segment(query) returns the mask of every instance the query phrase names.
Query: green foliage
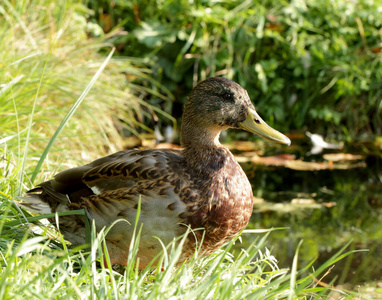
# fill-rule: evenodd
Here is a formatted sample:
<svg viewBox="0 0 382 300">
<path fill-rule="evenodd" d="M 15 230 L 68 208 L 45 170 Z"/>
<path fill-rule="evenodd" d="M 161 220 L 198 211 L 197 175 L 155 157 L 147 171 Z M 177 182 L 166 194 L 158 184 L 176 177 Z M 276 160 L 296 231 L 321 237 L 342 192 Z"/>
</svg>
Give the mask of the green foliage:
<svg viewBox="0 0 382 300">
<path fill-rule="evenodd" d="M 88 0 L 88 5 L 96 12 L 95 21 L 108 20 L 108 29 L 114 26 L 123 26 L 128 34 L 111 39 L 124 55 L 147 58 L 156 63 L 156 78 L 174 94 L 183 103 L 186 94 L 196 82 L 207 77 L 223 75 L 240 83 L 247 89 L 258 109 L 266 114 L 265 118 L 285 129 L 306 129 L 328 133 L 344 133 L 353 136 L 360 133 L 382 134 L 382 85 L 381 7 L 379 1 L 307 0 L 299 1 L 257 0 L 237 1 L 186 1 L 158 0 L 128 1 Z"/>
</svg>

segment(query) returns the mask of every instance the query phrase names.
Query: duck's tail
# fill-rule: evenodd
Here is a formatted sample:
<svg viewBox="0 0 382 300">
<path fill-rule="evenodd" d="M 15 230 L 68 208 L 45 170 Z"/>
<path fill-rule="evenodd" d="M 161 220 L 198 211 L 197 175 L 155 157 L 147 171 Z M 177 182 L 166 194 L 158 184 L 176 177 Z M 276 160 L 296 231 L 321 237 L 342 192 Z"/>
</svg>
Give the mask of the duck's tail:
<svg viewBox="0 0 382 300">
<path fill-rule="evenodd" d="M 41 194 L 43 190 L 40 188 L 36 188 L 27 192 L 26 196 L 19 196 L 18 199 L 22 201 L 20 202 L 16 202 L 19 206 L 24 208 L 29 211 L 32 212 L 40 214 L 48 214 L 52 213 L 52 211 L 48 203 L 43 201 L 41 195 Z M 28 193 L 31 192 L 40 192 L 36 194 L 34 193 Z"/>
<path fill-rule="evenodd" d="M 68 206 L 70 202 L 69 198 L 66 195 L 58 193 L 53 189 L 51 181 L 47 181 L 38 185 L 37 187 L 27 191 L 26 195 L 21 197 L 21 196 L 17 197 L 22 201 L 17 204 L 29 211 L 34 212 L 40 214 L 48 214 L 56 212 L 69 210 Z"/>
<path fill-rule="evenodd" d="M 71 207 L 70 199 L 64 194 L 58 193 L 53 189 L 51 181 L 47 181 L 38 185 L 37 187 L 27 191 L 26 195 L 17 197 L 22 201 L 16 203 L 27 210 L 41 215 L 67 211 L 75 209 Z M 85 232 L 83 216 L 73 215 L 68 215 L 64 216 L 60 216 L 58 219 L 53 217 L 47 219 L 58 228 L 63 233 L 64 237 L 74 245 L 80 245 L 85 243 Z"/>
</svg>

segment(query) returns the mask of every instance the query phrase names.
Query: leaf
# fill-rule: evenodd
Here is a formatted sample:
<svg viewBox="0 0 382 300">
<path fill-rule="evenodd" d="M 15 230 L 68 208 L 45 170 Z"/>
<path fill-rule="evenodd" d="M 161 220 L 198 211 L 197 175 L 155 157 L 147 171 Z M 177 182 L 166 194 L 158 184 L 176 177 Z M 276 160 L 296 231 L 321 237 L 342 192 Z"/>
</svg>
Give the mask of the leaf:
<svg viewBox="0 0 382 300">
<path fill-rule="evenodd" d="M 323 157 L 326 160 L 335 162 L 336 161 L 351 161 L 360 160 L 364 159 L 364 157 L 360 155 L 356 155 L 348 153 L 327 153 L 329 154 L 324 154 Z"/>
<path fill-rule="evenodd" d="M 145 45 L 150 48 L 156 48 L 161 46 L 166 43 L 171 43 L 175 42 L 178 31 L 176 29 L 170 28 L 166 25 L 162 25 L 157 21 L 151 23 L 141 22 L 141 27 L 134 30 L 133 34 L 139 41 Z"/>
</svg>

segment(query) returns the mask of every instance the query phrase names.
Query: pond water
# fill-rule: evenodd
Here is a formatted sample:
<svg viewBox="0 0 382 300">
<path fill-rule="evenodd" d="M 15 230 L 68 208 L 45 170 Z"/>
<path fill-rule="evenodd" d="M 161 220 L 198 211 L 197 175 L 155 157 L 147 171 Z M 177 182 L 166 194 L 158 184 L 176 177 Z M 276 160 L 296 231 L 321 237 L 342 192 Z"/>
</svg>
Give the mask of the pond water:
<svg viewBox="0 0 382 300">
<path fill-rule="evenodd" d="M 267 246 L 279 262 L 279 267 L 291 267 L 292 261 L 299 242 L 303 240 L 299 255 L 299 269 L 305 267 L 308 263 L 317 258 L 313 266 L 318 267 L 337 252 L 350 241 L 347 250 L 368 249 L 368 251 L 354 253 L 338 262 L 323 281 L 328 283 L 336 276 L 336 285 L 346 283 L 353 285 L 360 285 L 365 282 L 382 281 L 382 160 L 380 154 L 369 154 L 360 159 L 363 163 L 356 165 L 351 168 L 313 171 L 301 171 L 283 167 L 263 166 L 248 162 L 242 165 L 253 185 L 255 200 L 254 211 L 248 229 L 280 227 L 288 227 L 289 229 L 273 231 L 267 241 Z M 322 161 L 322 156 L 301 157 L 301 159 Z M 244 243 L 251 243 L 244 238 Z"/>
</svg>

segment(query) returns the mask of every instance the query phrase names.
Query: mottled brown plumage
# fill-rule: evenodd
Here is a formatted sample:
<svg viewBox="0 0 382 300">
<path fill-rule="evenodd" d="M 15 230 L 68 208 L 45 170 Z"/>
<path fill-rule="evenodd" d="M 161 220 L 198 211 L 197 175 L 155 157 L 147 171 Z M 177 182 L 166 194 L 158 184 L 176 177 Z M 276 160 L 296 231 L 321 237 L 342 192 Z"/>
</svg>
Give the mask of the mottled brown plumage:
<svg viewBox="0 0 382 300">
<path fill-rule="evenodd" d="M 139 250 L 140 268 L 144 268 L 161 251 L 161 245 L 155 237 L 159 237 L 165 245 L 184 233 L 189 225 L 193 229 L 203 228 L 189 235 L 183 250 L 181 261 L 188 259 L 194 252 L 196 244 L 204 238 L 201 250 L 203 254 L 211 253 L 238 234 L 247 224 L 251 215 L 253 198 L 251 186 L 245 174 L 228 149 L 219 143 L 219 132 L 228 128 L 242 128 L 277 142 L 289 144 L 289 139 L 265 124 L 256 113 L 247 93 L 243 88 L 234 82 L 223 78 L 210 78 L 198 84 L 192 92 L 185 106 L 181 135 L 182 150 L 126 150 L 97 160 L 84 166 L 67 170 L 56 175 L 53 179 L 42 183 L 28 192 L 28 197 L 23 205 L 29 209 L 41 213 L 57 212 L 84 208 L 90 221 L 94 219 L 98 232 L 120 218 L 129 222 L 119 222 L 113 226 L 106 238 L 112 263 L 126 265 L 139 199 L 141 199 L 141 212 L 138 223 L 143 224 Z M 83 219 L 73 216 L 60 217 L 60 228 L 66 239 L 76 245 L 86 243 Z"/>
</svg>

